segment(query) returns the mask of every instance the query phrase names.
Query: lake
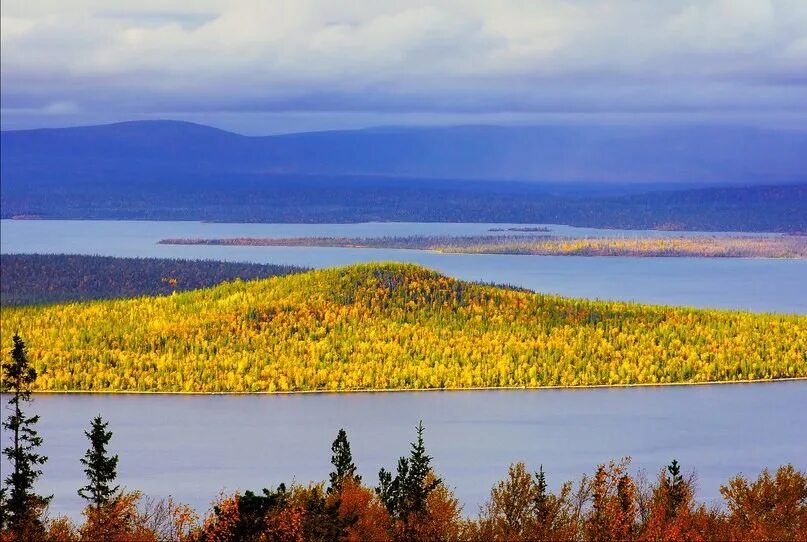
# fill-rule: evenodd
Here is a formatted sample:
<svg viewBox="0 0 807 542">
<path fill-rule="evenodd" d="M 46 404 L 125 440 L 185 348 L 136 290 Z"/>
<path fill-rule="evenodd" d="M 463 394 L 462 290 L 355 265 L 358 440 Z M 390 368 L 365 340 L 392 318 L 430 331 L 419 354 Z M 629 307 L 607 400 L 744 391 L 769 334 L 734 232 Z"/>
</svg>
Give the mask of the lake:
<svg viewBox="0 0 807 542">
<path fill-rule="evenodd" d="M 157 245 L 160 239 L 168 237 L 251 237 L 430 235 L 475 235 L 496 234 L 489 229 L 524 226 L 511 224 L 396 223 L 340 224 L 229 224 L 186 222 L 112 221 L 35 221 L 3 220 L 0 224 L 0 249 L 4 253 L 66 253 L 116 256 L 169 257 L 299 265 L 316 268 L 372 261 L 403 261 L 421 264 L 457 278 L 511 284 L 543 292 L 578 297 L 621 300 L 649 303 L 750 310 L 764 312 L 807 313 L 807 260 L 716 258 L 661 258 L 443 254 L 414 250 L 282 247 L 196 246 Z M 699 233 L 605 230 L 549 225 L 552 235 L 581 236 L 622 236 L 695 235 Z"/>
<path fill-rule="evenodd" d="M 56 495 L 51 510 L 77 517 L 82 505 L 75 491 L 84 483 L 79 459 L 88 445 L 83 432 L 98 412 L 110 421 L 115 435 L 110 449 L 121 454 L 120 483 L 154 496 L 171 495 L 203 512 L 220 490 L 255 489 L 296 479 L 303 482 L 327 479 L 331 443 L 339 427 L 347 428 L 355 459 L 366 482 L 375 484 L 379 467 L 394 468 L 399 455 L 406 454 L 418 420 L 425 421 L 427 446 L 437 470 L 465 505 L 466 513 L 474 514 L 512 461 L 525 460 L 532 471 L 544 464 L 551 486 L 593 471 L 598 463 L 631 454 L 634 468 L 654 473 L 673 458 L 698 471 L 701 500 L 719 500 L 719 485 L 740 471 L 754 477 L 762 467 L 792 462 L 801 469 L 807 468 L 806 381 L 761 384 L 571 390 L 365 393 L 237 396 L 129 395 L 36 395 L 34 405 L 49 461 L 39 490 Z M 458 278 L 514 284 L 540 291 L 573 296 L 807 314 L 807 260 L 673 258 L 611 258 L 441 254 L 424 251 L 280 247 L 171 246 L 155 244 L 163 237 L 451 235 L 485 235 L 489 229 L 516 226 L 508 224 L 214 224 L 185 222 L 55 221 L 1 221 L 0 248 L 4 253 L 68 253 L 119 256 L 204 258 L 323 267 L 378 260 L 414 261 Z M 676 233 L 598 230 L 549 225 L 556 236 L 680 235 Z"/>
<path fill-rule="evenodd" d="M 295 479 L 302 482 L 328 480 L 330 445 L 340 427 L 346 428 L 359 471 L 366 483 L 375 486 L 379 467 L 394 468 L 398 457 L 407 453 L 418 420 L 424 420 L 427 450 L 434 458 L 435 468 L 463 503 L 467 514 L 475 514 L 495 481 L 504 477 L 509 463 L 523 459 L 533 471 L 543 464 L 552 487 L 594 471 L 596 464 L 630 454 L 634 471 L 641 468 L 652 474 L 676 457 L 686 472 L 694 468 L 698 476 L 698 498 L 713 503 L 719 499 L 719 485 L 738 472 L 755 477 L 761 469 L 791 462 L 798 468 L 807 470 L 807 381 L 773 383 L 574 390 L 484 391 L 214 396 L 172 395 L 34 395 L 33 410 L 42 415 L 39 427 L 48 459 L 38 490 L 54 494 L 51 511 L 77 517 L 83 504 L 75 492 L 85 481 L 79 459 L 89 445 L 83 433 L 96 413 L 108 420 L 114 435 L 109 449 L 120 455 L 119 483 L 153 496 L 171 495 L 203 512 L 220 490 L 259 489 Z"/>
</svg>

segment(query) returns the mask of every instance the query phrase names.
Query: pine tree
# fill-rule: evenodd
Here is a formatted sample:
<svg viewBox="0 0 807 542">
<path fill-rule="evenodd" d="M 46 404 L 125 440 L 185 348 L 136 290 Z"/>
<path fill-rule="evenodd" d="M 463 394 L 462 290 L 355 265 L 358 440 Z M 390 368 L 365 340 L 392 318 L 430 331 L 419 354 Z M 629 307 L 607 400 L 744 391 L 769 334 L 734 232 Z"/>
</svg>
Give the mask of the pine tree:
<svg viewBox="0 0 807 542">
<path fill-rule="evenodd" d="M 12 396 L 8 403 L 12 411 L 2 425 L 11 435 L 11 444 L 2 450 L 12 467 L 10 474 L 6 477 L 0 513 L 0 529 L 7 529 L 13 532 L 19 540 L 35 539 L 45 533 L 40 516 L 42 511 L 52 497 L 40 496 L 34 492 L 34 484 L 42 472 L 38 467 L 47 462 L 47 457 L 36 452 L 43 443 L 34 426 L 39 420 L 39 416 L 26 416 L 23 410 L 23 403 L 31 402 L 31 387 L 37 376 L 35 369 L 29 365 L 26 344 L 16 333 L 13 338 L 13 345 L 10 361 L 3 363 L 2 391 L 10 393 Z"/>
<path fill-rule="evenodd" d="M 114 500 L 118 495 L 119 486 L 112 487 L 117 475 L 116 470 L 119 458 L 117 454 L 113 456 L 108 456 L 107 448 L 112 436 L 112 432 L 107 430 L 108 422 L 104 422 L 99 414 L 92 421 L 90 431 L 84 433 L 90 441 L 91 445 L 80 462 L 86 467 L 84 471 L 89 481 L 88 485 L 79 489 L 78 494 L 98 509 Z"/>
<path fill-rule="evenodd" d="M 358 483 L 362 478 L 356 474 L 357 468 L 353 461 L 350 445 L 346 433 L 345 429 L 340 429 L 336 438 L 332 445 L 332 450 L 333 454 L 331 460 L 335 470 L 330 473 L 330 484 L 326 493 L 337 493 L 341 490 L 343 482 L 346 480 L 351 479 Z"/>
</svg>

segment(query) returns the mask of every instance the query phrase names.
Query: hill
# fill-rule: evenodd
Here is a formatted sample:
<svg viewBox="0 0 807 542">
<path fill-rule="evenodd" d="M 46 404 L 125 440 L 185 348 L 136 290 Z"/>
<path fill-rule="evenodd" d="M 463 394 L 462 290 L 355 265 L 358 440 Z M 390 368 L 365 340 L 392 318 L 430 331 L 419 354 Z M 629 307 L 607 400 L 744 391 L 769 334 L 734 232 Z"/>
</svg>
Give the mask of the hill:
<svg viewBox="0 0 807 542">
<path fill-rule="evenodd" d="M 807 228 L 807 191 L 807 133 L 731 127 L 692 127 L 590 126 L 394 128 L 249 137 L 199 125 L 169 121 L 143 121 L 90 127 L 0 132 L 0 205 L 4 219 L 21 215 L 48 218 L 194 220 L 253 222 L 463 221 L 486 222 L 558 223 L 597 227 L 650 228 L 670 225 L 681 229 L 799 231 Z"/>
<path fill-rule="evenodd" d="M 807 158 L 801 150 L 807 146 L 807 133 L 728 126 L 591 126 L 557 125 L 517 127 L 475 126 L 373 129 L 317 132 L 258 137 L 249 137 L 191 123 L 171 121 L 141 121 L 99 126 L 2 132 L 2 175 L 20 183 L 46 179 L 78 182 L 100 180 L 111 182 L 153 180 L 153 176 L 172 173 L 285 174 L 338 176 L 367 176 L 436 179 L 554 181 L 671 182 L 749 184 L 807 182 Z"/>
<path fill-rule="evenodd" d="M 373 264 L 330 269 L 248 282 L 237 281 L 206 289 L 158 297 L 1 309 L 0 329 L 4 338 L 18 331 L 30 346 L 30 357 L 40 375 L 36 383 L 40 390 L 254 392 L 329 390 L 562 386 L 751 380 L 807 376 L 807 317 L 769 315 L 577 300 L 456 281 L 412 264 Z"/>
</svg>

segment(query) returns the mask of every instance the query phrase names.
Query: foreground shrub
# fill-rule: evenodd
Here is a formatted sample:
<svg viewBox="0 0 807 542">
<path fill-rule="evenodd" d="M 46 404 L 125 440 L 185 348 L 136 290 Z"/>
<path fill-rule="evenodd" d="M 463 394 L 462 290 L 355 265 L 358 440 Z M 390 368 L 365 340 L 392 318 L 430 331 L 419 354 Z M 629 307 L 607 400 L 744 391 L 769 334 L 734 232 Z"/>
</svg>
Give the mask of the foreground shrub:
<svg viewBox="0 0 807 542">
<path fill-rule="evenodd" d="M 807 540 L 807 476 L 789 464 L 778 468 L 774 476 L 765 468 L 756 480 L 750 483 L 742 474 L 735 477 L 726 485 L 720 488 L 729 510 L 728 520 L 730 527 L 729 533 L 732 539 L 751 538 L 762 541 L 789 540 Z"/>
</svg>

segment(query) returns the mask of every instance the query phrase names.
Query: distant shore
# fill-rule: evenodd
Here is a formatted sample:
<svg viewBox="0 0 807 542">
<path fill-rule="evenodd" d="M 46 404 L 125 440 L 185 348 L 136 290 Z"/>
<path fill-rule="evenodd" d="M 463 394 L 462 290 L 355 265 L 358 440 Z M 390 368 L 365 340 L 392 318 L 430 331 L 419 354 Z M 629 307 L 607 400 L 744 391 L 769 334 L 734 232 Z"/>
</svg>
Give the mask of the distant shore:
<svg viewBox="0 0 807 542">
<path fill-rule="evenodd" d="M 629 383 L 580 385 L 576 386 L 499 386 L 477 387 L 395 388 L 333 389 L 275 391 L 258 391 L 254 392 L 240 391 L 213 392 L 209 391 L 179 391 L 97 390 L 34 390 L 33 393 L 39 395 L 79 395 L 83 394 L 98 395 L 167 395 L 171 396 L 182 395 L 193 396 L 276 395 L 358 394 L 376 393 L 453 392 L 508 391 L 525 391 L 576 390 L 580 391 L 596 389 L 673 387 L 694 386 L 759 384 L 770 384 L 782 382 L 807 382 L 807 377 L 789 377 L 787 378 L 760 379 L 726 380 L 686 382 Z"/>
<path fill-rule="evenodd" d="M 504 235 L 483 236 L 419 236 L 397 237 L 308 237 L 274 238 L 241 237 L 235 238 L 163 238 L 158 244 L 173 245 L 199 245 L 277 247 L 321 247 L 366 249 L 396 249 L 427 250 L 445 253 L 533 255 L 550 256 L 606 256 L 659 257 L 762 258 L 793 259 L 807 258 L 807 239 L 803 236 L 718 236 L 627 238 L 618 237 L 602 238 L 572 238 L 543 235 L 526 236 Z"/>
</svg>

